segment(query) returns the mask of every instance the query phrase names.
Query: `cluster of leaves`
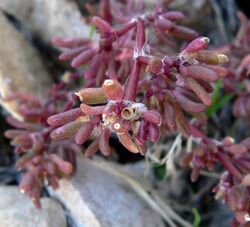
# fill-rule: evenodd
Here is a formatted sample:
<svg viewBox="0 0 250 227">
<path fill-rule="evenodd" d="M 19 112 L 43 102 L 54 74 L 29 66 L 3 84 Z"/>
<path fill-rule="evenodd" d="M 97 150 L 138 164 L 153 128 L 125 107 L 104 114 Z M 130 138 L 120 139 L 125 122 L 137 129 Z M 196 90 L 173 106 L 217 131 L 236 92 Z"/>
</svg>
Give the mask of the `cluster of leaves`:
<svg viewBox="0 0 250 227">
<path fill-rule="evenodd" d="M 21 171 L 25 170 L 25 174 L 23 176 L 19 185 L 20 191 L 29 195 L 38 208 L 41 206 L 40 199 L 43 188 L 47 183 L 55 190 L 59 187 L 59 179 L 68 177 L 76 168 L 76 153 L 81 153 L 81 148 L 75 144 L 73 140 L 69 139 L 64 141 L 51 141 L 50 134 L 54 129 L 54 127 L 47 125 L 47 118 L 54 114 L 71 108 L 76 104 L 72 93 L 65 90 L 65 84 L 61 83 L 52 87 L 47 95 L 49 101 L 43 102 L 39 98 L 26 94 L 20 93 L 16 93 L 8 97 L 5 101 L 10 101 L 14 100 L 18 102 L 18 112 L 23 119 L 16 119 L 10 116 L 7 117 L 7 122 L 16 129 L 10 129 L 5 132 L 6 137 L 12 140 L 11 145 L 15 146 L 15 153 L 19 158 L 16 163 L 17 168 Z"/>
<path fill-rule="evenodd" d="M 189 165 L 192 169 L 191 180 L 196 181 L 202 169 L 213 170 L 217 164 L 222 165 L 226 172 L 221 177 L 221 183 L 214 189 L 217 198 L 222 198 L 235 213 L 235 218 L 232 223 L 236 226 L 240 225 L 244 226 L 249 220 L 250 204 L 250 139 L 248 138 L 237 144 L 231 138 L 227 137 L 221 141 L 206 136 L 203 130 L 207 123 L 206 111 L 213 101 L 210 95 L 214 90 L 213 85 L 216 84 L 224 87 L 227 92 L 237 96 L 234 106 L 234 114 L 249 119 L 250 113 L 249 106 L 249 81 L 247 77 L 250 67 L 250 58 L 247 52 L 250 47 L 250 27 L 246 18 L 240 13 L 242 26 L 236 39 L 233 43 L 215 50 L 208 50 L 209 39 L 198 35 L 195 31 L 179 24 L 185 17 L 181 12 L 166 10 L 171 1 L 160 1 L 152 12 L 144 12 L 143 0 L 136 4 L 132 1 L 121 1 L 103 0 L 100 9 L 90 21 L 100 35 L 98 41 L 90 38 L 71 38 L 59 37 L 52 40 L 55 46 L 66 49 L 58 59 L 70 61 L 73 68 L 80 68 L 79 72 L 83 74 L 84 86 L 72 96 L 61 86 L 52 87 L 48 102 L 42 103 L 38 100 L 29 96 L 12 97 L 20 101 L 20 113 L 24 119 L 23 123 L 8 117 L 9 124 L 19 129 L 6 131 L 6 136 L 11 138 L 17 154 L 23 154 L 17 163 L 18 169 L 27 171 L 20 184 L 22 191 L 27 192 L 39 207 L 39 198 L 43 185 L 47 182 L 55 188 L 59 187 L 57 180 L 72 173 L 75 165 L 75 152 L 79 152 L 80 145 L 93 138 L 92 142 L 85 151 L 86 156 L 90 157 L 99 150 L 105 156 L 110 155 L 109 137 L 115 136 L 128 151 L 145 155 L 149 141 L 156 143 L 160 136 L 171 134 L 180 133 L 186 138 L 191 136 L 197 139 L 198 143 L 191 152 L 185 154 L 180 163 L 184 166 Z M 238 89 L 234 82 L 243 83 L 245 88 Z M 78 97 L 81 103 L 76 107 Z M 232 59 L 229 64 L 227 54 Z M 182 46 L 176 45 L 182 40 Z M 227 67 L 220 66 L 227 62 Z M 213 97 L 217 98 L 215 93 Z"/>
</svg>

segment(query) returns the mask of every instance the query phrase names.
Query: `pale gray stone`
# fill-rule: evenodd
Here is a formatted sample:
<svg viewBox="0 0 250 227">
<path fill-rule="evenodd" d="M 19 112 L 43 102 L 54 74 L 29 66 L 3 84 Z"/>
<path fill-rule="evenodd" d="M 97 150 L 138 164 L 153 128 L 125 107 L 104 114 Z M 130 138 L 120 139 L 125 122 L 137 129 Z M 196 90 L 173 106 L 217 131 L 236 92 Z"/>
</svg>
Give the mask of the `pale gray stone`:
<svg viewBox="0 0 250 227">
<path fill-rule="evenodd" d="M 0 186 L 0 227 L 66 227 L 66 219 L 62 208 L 60 204 L 52 199 L 46 198 L 41 199 L 42 209 L 37 209 L 32 202 L 28 196 L 21 194 L 17 187 L 13 186 Z"/>
<path fill-rule="evenodd" d="M 64 0 L 0 0 L 0 8 L 13 15 L 19 19 L 27 28 L 30 32 L 37 34 L 44 42 L 50 43 L 52 39 L 57 36 L 82 37 L 88 37 L 90 27 L 84 23 L 84 21 L 80 11 L 78 7 L 74 1 Z"/>
<path fill-rule="evenodd" d="M 16 30 L 10 22 L 6 18 L 0 10 L 0 26 L 1 30 L 0 35 L 0 40 L 1 44 L 0 47 L 0 97 L 3 98 L 7 96 L 13 92 L 24 92 L 42 97 L 44 97 L 44 94 L 48 88 L 51 83 L 51 79 L 42 62 L 37 51 L 28 43 L 20 32 Z M 16 104 L 12 102 L 4 102 L 4 100 L 0 99 L 0 104 L 2 105 L 9 111 L 15 115 Z"/>
<path fill-rule="evenodd" d="M 126 183 L 95 165 L 89 160 L 80 158 L 78 161 L 78 168 L 76 174 L 69 180 L 60 180 L 60 188 L 56 191 L 49 190 L 52 196 L 56 197 L 65 206 L 77 227 L 100 227 L 98 226 L 107 227 L 136 227 L 140 226 L 147 227 L 161 227 L 165 226 L 162 221 L 159 215 L 154 212 Z"/>
</svg>

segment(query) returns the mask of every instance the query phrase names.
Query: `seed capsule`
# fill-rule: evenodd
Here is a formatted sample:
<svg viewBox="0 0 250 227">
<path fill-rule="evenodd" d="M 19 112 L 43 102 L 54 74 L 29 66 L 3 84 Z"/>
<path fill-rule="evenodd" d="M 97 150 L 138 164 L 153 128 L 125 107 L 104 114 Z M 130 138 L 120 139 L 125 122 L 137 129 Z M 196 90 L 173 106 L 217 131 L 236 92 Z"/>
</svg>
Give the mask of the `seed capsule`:
<svg viewBox="0 0 250 227">
<path fill-rule="evenodd" d="M 135 109 L 130 107 L 127 107 L 123 109 L 121 113 L 121 117 L 126 120 L 130 120 L 135 118 L 136 116 L 136 111 Z"/>
<path fill-rule="evenodd" d="M 109 79 L 105 80 L 102 86 L 102 90 L 104 93 L 107 99 L 111 100 L 120 101 L 121 101 L 124 95 L 123 87 L 122 86 L 117 80 L 112 79 Z"/>
<path fill-rule="evenodd" d="M 203 51 L 199 51 L 196 56 L 196 59 L 203 62 L 207 64 L 218 65 L 216 64 L 221 64 L 225 63 L 229 61 L 229 59 L 225 54 L 221 54 L 213 51 L 205 50 L 201 50 Z"/>
<path fill-rule="evenodd" d="M 81 89 L 79 92 L 75 93 L 79 98 L 81 102 L 91 105 L 98 104 L 106 103 L 107 101 L 107 100 L 103 91 L 101 88 L 83 88 L 85 89 Z"/>
</svg>

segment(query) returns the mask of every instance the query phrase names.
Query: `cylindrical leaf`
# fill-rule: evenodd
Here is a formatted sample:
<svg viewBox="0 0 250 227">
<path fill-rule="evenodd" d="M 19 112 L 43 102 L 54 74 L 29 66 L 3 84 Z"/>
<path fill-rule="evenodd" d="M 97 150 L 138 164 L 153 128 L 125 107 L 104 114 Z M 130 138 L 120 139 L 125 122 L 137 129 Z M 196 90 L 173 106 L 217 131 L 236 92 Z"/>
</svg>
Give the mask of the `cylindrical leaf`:
<svg viewBox="0 0 250 227">
<path fill-rule="evenodd" d="M 191 78 L 187 78 L 186 81 L 188 86 L 200 99 L 204 104 L 208 106 L 211 105 L 211 99 L 209 95 L 206 91 L 195 79 Z"/>
<path fill-rule="evenodd" d="M 129 134 L 127 133 L 123 133 L 125 134 L 119 134 L 117 135 L 119 139 L 119 140 L 124 147 L 133 153 L 139 153 L 139 151 L 136 145 L 132 140 Z"/>
<path fill-rule="evenodd" d="M 73 109 L 66 111 L 65 112 L 50 116 L 47 120 L 48 124 L 54 126 L 60 126 L 64 124 L 68 123 L 75 120 L 82 115 L 85 115 L 82 112 L 80 108 L 77 108 Z"/>
<path fill-rule="evenodd" d="M 100 136 L 99 141 L 99 146 L 100 150 L 103 155 L 107 156 L 111 154 L 111 150 L 109 144 L 110 130 L 107 128 L 103 130 Z"/>
<path fill-rule="evenodd" d="M 93 130 L 95 126 L 91 123 L 93 122 L 90 122 L 86 123 L 80 127 L 80 128 L 75 135 L 75 142 L 78 144 L 82 144 L 86 142 L 90 137 Z"/>
</svg>

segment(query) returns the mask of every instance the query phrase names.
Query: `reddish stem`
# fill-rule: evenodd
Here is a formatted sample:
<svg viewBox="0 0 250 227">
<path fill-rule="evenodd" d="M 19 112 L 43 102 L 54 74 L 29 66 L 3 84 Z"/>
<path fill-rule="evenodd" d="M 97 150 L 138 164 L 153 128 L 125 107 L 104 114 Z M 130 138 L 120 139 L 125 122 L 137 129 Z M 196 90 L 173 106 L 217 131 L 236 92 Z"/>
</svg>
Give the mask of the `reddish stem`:
<svg viewBox="0 0 250 227">
<path fill-rule="evenodd" d="M 107 21 L 107 22 L 111 24 L 112 22 L 112 15 L 110 11 L 110 1 L 108 0 L 103 0 L 103 19 Z"/>
<path fill-rule="evenodd" d="M 219 151 L 220 152 L 216 153 L 217 157 L 226 170 L 227 170 L 240 182 L 242 181 L 243 177 L 236 167 L 232 164 L 227 156 Z"/>
<path fill-rule="evenodd" d="M 136 96 L 137 92 L 137 88 L 140 74 L 141 67 L 141 63 L 140 63 L 136 60 L 135 62 L 134 60 L 132 71 L 125 86 L 125 92 L 124 99 L 126 100 L 135 101 Z"/>
<path fill-rule="evenodd" d="M 145 37 L 145 30 L 144 21 L 140 19 L 138 19 L 137 26 L 136 44 L 137 47 L 139 51 L 141 51 L 145 43 L 146 38 Z"/>
</svg>

